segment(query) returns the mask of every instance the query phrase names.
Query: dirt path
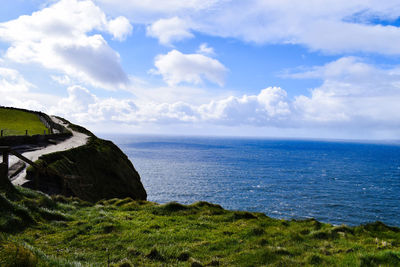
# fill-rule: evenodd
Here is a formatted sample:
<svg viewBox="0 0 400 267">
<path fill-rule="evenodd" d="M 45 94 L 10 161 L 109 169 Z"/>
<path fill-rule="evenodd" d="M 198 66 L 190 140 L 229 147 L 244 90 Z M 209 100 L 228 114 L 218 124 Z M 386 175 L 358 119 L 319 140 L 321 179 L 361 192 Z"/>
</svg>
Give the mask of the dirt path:
<svg viewBox="0 0 400 267">
<path fill-rule="evenodd" d="M 69 125 L 55 117 L 51 116 L 51 118 L 55 123 L 60 124 L 67 128 L 72 132 L 73 136 L 57 144 L 47 146 L 36 150 L 23 153 L 21 154 L 31 160 L 36 161 L 42 155 L 54 152 L 68 150 L 72 148 L 78 147 L 86 144 L 89 136 L 85 135 L 85 134 L 74 131 L 71 128 L 67 127 Z M 26 173 L 26 167 L 21 172 L 11 179 L 12 183 L 15 185 L 20 185 L 24 184 L 27 180 L 25 179 Z M 11 156 L 9 160 L 9 166 L 11 167 L 20 160 L 14 156 Z"/>
</svg>

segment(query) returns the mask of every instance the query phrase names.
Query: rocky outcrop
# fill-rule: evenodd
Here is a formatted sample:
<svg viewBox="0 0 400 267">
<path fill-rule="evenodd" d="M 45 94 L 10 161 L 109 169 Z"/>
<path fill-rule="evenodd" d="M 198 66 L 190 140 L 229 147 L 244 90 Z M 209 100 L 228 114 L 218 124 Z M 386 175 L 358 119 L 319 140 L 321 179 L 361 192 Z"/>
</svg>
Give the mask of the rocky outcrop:
<svg viewBox="0 0 400 267">
<path fill-rule="evenodd" d="M 32 167 L 28 168 L 27 175 L 29 182 L 23 185 L 50 194 L 60 194 L 68 196 L 75 196 L 87 201 L 94 202 L 103 199 L 132 197 L 130 198 L 135 199 L 146 200 L 147 196 L 146 192 L 140 180 L 140 176 L 127 156 L 114 144 L 110 141 L 103 140 L 98 138 L 84 128 L 76 125 L 70 124 L 71 128 L 78 129 L 91 135 L 86 145 L 81 146 L 65 151 L 42 155 L 36 163 L 42 168 L 38 170 Z"/>
</svg>

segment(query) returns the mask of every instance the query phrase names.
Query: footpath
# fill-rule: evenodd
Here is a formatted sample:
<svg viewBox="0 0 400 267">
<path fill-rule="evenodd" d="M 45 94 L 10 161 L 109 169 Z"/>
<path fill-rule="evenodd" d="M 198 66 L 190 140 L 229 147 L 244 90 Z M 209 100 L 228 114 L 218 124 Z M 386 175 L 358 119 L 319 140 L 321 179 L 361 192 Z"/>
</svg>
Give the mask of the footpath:
<svg viewBox="0 0 400 267">
<path fill-rule="evenodd" d="M 86 144 L 89 137 L 88 135 L 75 131 L 68 127 L 68 124 L 57 118 L 51 115 L 51 120 L 55 123 L 63 126 L 69 130 L 73 134 L 70 138 L 60 141 L 55 142 L 55 144 L 49 144 L 43 147 L 31 146 L 26 146 L 22 149 L 21 154 L 25 157 L 34 162 L 34 161 L 38 160 L 40 156 L 54 152 L 63 151 L 78 147 Z M 26 175 L 27 164 L 26 164 L 16 157 L 11 155 L 9 159 L 10 172 L 15 172 L 12 173 L 11 182 L 15 185 L 23 185 L 27 180 L 25 179 Z"/>
</svg>

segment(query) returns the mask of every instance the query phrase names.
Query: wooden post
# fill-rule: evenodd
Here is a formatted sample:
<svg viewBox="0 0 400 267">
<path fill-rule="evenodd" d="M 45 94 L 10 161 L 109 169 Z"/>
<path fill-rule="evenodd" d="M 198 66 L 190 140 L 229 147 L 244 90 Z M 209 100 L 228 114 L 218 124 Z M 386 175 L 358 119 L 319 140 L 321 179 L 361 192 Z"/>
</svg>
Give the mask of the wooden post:
<svg viewBox="0 0 400 267">
<path fill-rule="evenodd" d="M 6 185 L 8 178 L 8 166 L 6 164 L 2 163 L 0 163 L 0 189 L 1 189 L 5 187 L 6 187 Z"/>
<path fill-rule="evenodd" d="M 10 147 L 4 146 L 0 146 L 0 151 L 2 154 L 3 158 L 3 162 L 1 163 L 0 164 L 0 188 L 4 189 L 9 190 L 12 188 L 10 181 L 8 179 L 8 161 L 9 163 L 8 157 L 10 149 Z"/>
<path fill-rule="evenodd" d="M 25 135 L 28 135 L 28 130 L 26 130 L 25 133 Z"/>
<path fill-rule="evenodd" d="M 7 169 L 8 167 L 9 159 L 8 158 L 10 150 L 10 147 L 6 146 L 0 146 L 0 152 L 2 153 L 2 157 L 3 163 L 4 163 L 7 165 Z"/>
<path fill-rule="evenodd" d="M 1 130 L 1 137 L 3 137 L 3 130 Z"/>
</svg>

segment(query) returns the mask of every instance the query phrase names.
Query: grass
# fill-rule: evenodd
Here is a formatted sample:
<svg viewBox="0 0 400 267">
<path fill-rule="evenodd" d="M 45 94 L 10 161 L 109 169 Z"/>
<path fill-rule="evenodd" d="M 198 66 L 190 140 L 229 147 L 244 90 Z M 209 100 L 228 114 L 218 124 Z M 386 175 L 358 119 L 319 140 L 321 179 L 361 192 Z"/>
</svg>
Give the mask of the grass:
<svg viewBox="0 0 400 267">
<path fill-rule="evenodd" d="M 45 126 L 39 119 L 37 115 L 32 113 L 19 110 L 10 109 L 2 108 L 0 106 L 0 130 L 3 130 L 3 136 L 24 135 L 28 129 L 28 135 L 44 134 L 44 131 L 49 134 L 49 129 L 45 127 Z"/>
<path fill-rule="evenodd" d="M 76 198 L 68 198 L 61 196 L 50 197 L 32 190 L 18 188 L 14 193 L 2 193 L 0 200 L 0 266 L 108 266 L 187 266 L 193 266 L 197 264 L 212 266 L 338 266 L 400 266 L 400 229 L 387 226 L 379 222 L 353 227 L 325 224 L 312 219 L 300 221 L 288 221 L 269 218 L 263 214 L 240 211 L 228 211 L 215 204 L 200 202 L 189 205 L 182 205 L 174 202 L 162 205 L 146 201 L 134 201 L 130 198 L 103 200 L 93 204 Z"/>
</svg>

